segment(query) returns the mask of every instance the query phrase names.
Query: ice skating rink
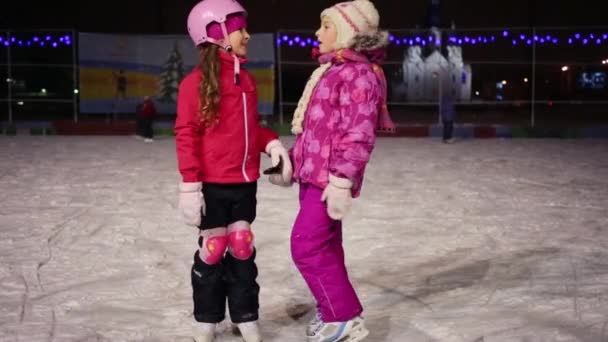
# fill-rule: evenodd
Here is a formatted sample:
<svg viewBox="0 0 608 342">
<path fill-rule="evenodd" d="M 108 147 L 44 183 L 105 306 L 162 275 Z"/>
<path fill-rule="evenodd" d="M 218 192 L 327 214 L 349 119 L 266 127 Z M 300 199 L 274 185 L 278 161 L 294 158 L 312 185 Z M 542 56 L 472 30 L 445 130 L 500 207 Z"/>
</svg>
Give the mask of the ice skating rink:
<svg viewBox="0 0 608 342">
<path fill-rule="evenodd" d="M 345 245 L 350 275 L 365 307 L 370 342 L 491 342 L 608 341 L 608 140 L 463 140 L 448 146 L 435 139 L 380 138 L 367 173 L 363 192 L 345 223 Z M 190 265 L 196 246 L 196 230 L 180 223 L 176 210 L 178 181 L 173 140 L 164 137 L 149 145 L 129 137 L 0 137 L 0 342 L 192 341 Z M 275 188 L 261 178 L 258 195 L 258 217 L 254 225 L 258 249 L 259 282 L 261 286 L 261 326 L 267 341 L 293 342 L 305 341 L 304 330 L 313 302 L 289 255 L 290 228 L 298 209 L 296 188 Z M 240 341 L 224 324 L 218 342 Z M 269 165 L 265 156 L 262 168 Z"/>
</svg>

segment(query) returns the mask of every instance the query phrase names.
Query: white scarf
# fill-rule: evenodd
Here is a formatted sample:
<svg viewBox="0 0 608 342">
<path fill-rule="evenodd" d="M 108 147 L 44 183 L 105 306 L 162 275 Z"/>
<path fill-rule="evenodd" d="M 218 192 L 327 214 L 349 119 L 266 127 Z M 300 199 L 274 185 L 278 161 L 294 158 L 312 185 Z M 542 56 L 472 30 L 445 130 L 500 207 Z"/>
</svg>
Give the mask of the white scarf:
<svg viewBox="0 0 608 342">
<path fill-rule="evenodd" d="M 305 87 L 302 96 L 299 101 L 293 117 L 292 124 L 291 132 L 295 135 L 301 134 L 303 131 L 303 125 L 305 114 L 308 108 L 309 103 L 313 92 L 315 88 L 326 71 L 331 67 L 332 63 L 328 62 L 319 66 L 312 74 Z"/>
</svg>

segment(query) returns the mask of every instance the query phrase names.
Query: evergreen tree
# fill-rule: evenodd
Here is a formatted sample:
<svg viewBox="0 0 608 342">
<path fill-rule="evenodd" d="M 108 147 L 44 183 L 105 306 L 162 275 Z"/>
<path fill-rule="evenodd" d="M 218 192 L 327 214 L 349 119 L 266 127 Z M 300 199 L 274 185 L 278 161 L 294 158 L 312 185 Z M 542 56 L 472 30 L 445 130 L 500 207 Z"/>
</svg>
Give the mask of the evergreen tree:
<svg viewBox="0 0 608 342">
<path fill-rule="evenodd" d="M 160 84 L 161 88 L 158 100 L 163 103 L 175 103 L 176 101 L 179 84 L 184 77 L 184 70 L 182 57 L 176 42 L 167 60 L 164 65 L 164 70 L 160 76 Z"/>
</svg>

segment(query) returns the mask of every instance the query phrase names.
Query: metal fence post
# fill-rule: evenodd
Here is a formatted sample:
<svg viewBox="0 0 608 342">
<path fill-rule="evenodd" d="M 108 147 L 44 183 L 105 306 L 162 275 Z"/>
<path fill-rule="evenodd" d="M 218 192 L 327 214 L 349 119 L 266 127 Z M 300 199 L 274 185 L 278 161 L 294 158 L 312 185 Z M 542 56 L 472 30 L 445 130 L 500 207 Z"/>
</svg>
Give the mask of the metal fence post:
<svg viewBox="0 0 608 342">
<path fill-rule="evenodd" d="M 535 107 L 536 85 L 536 27 L 533 27 L 532 46 L 532 77 L 531 83 L 532 81 L 531 102 L 531 117 L 530 121 L 531 127 L 535 127 Z"/>
<path fill-rule="evenodd" d="M 12 97 L 12 85 L 13 81 L 12 77 L 12 73 L 11 56 L 10 31 L 6 31 L 6 41 L 9 42 L 7 46 L 7 80 L 6 78 L 7 86 L 7 95 L 8 115 L 8 119 L 9 125 L 13 123 Z"/>
<path fill-rule="evenodd" d="M 79 90 L 78 74 L 78 70 L 79 64 L 77 60 L 77 56 L 76 45 L 78 39 L 76 30 L 72 30 L 72 50 L 73 60 L 72 64 L 73 72 L 73 119 L 76 124 L 78 121 L 78 100 L 80 89 Z"/>
<path fill-rule="evenodd" d="M 279 112 L 279 124 L 282 126 L 284 122 L 283 107 L 283 86 L 282 67 L 281 44 L 277 42 L 281 39 L 280 30 L 277 33 L 277 39 L 275 39 L 275 43 L 277 47 L 277 60 L 278 82 Z"/>
</svg>

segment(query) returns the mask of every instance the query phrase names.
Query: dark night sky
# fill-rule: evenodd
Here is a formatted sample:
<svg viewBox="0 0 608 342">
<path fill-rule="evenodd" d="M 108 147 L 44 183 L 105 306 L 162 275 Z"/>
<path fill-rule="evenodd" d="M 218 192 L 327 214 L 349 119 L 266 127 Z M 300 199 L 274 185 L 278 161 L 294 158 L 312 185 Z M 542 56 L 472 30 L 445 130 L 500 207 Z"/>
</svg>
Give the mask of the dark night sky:
<svg viewBox="0 0 608 342">
<path fill-rule="evenodd" d="M 81 31 L 97 32 L 148 33 L 185 33 L 185 22 L 188 11 L 198 1 L 194 0 L 111 0 L 93 1 L 89 0 L 75 1 L 60 0 L 50 1 L 25 1 L 5 0 L 0 15 L 0 28 L 22 29 L 27 28 L 74 28 Z M 544 0 L 442 0 L 442 25 L 448 25 L 453 20 L 459 28 L 470 27 L 489 27 L 540 26 L 591 26 L 608 25 L 608 20 L 599 0 L 587 0 L 583 1 L 563 0 L 552 1 Z M 279 29 L 312 29 L 316 27 L 320 10 L 336 2 L 325 0 L 242 0 L 242 4 L 247 8 L 250 14 L 250 31 L 255 32 L 273 32 Z M 374 0 L 381 13 L 382 26 L 386 28 L 411 28 L 424 25 L 428 0 Z"/>
</svg>

